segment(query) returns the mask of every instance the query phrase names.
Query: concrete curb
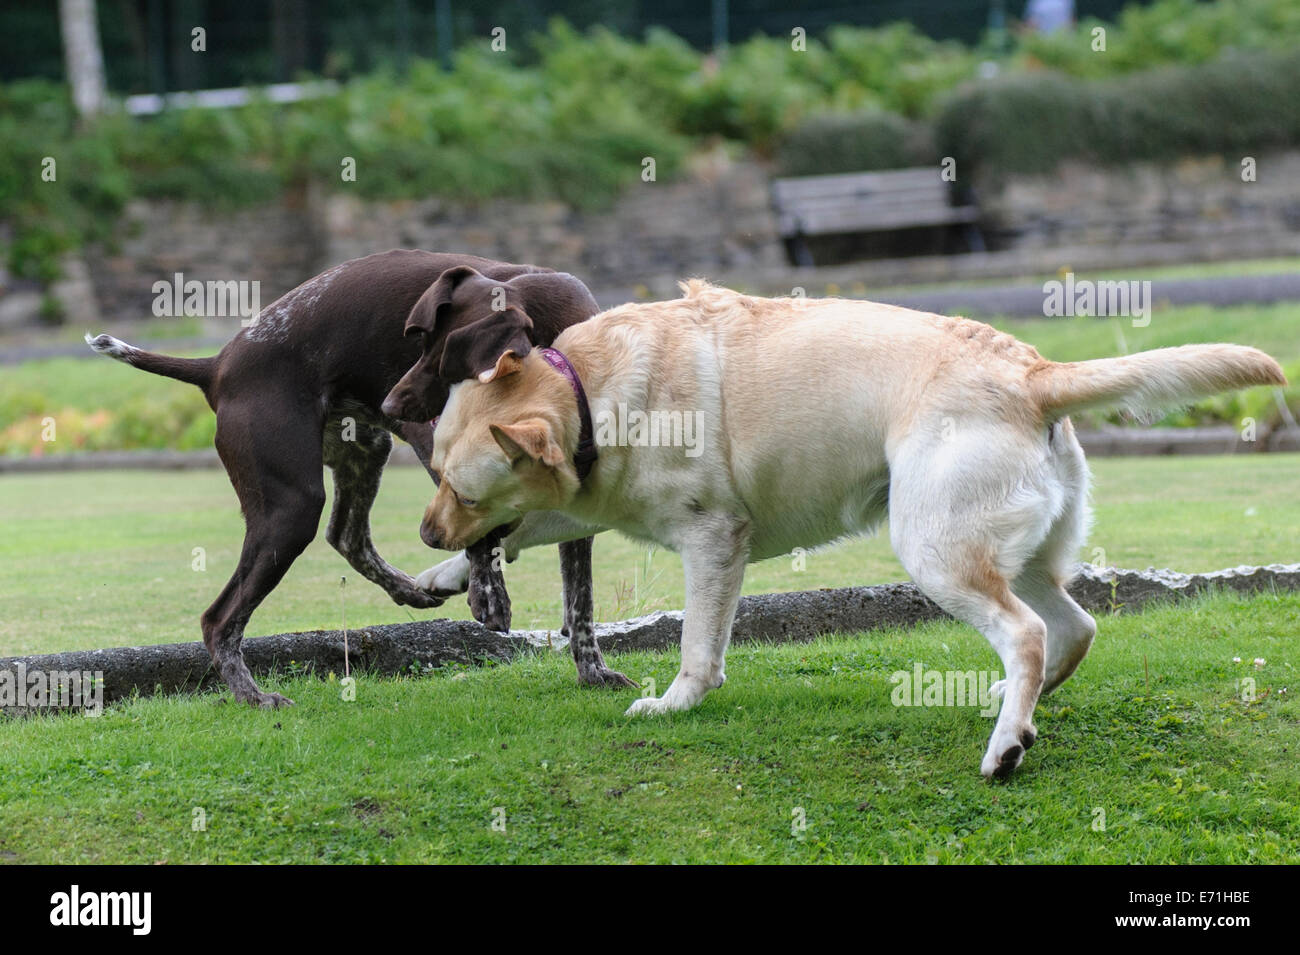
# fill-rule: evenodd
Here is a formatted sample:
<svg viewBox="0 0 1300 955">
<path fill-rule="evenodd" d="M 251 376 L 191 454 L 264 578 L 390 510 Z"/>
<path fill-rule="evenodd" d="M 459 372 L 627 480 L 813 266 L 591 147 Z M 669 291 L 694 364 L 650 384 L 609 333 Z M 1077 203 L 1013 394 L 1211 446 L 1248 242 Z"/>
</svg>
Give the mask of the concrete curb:
<svg viewBox="0 0 1300 955">
<path fill-rule="evenodd" d="M 894 626 L 907 626 L 947 616 L 911 583 L 750 596 L 742 598 L 732 635 L 735 642 L 806 642 L 826 633 L 853 633 Z M 559 632 L 527 631 L 499 634 L 472 622 L 441 619 L 357 629 L 348 633 L 350 668 L 386 676 L 450 664 L 477 664 L 489 660 L 508 662 L 523 653 L 568 647 Z M 0 659 L 0 674 L 9 671 L 12 686 L 33 672 L 103 672 L 105 703 L 132 695 L 196 690 L 218 684 L 203 645 L 195 643 L 119 648 Z M 1132 571 L 1083 565 L 1069 591 L 1090 612 L 1133 611 L 1159 600 L 1182 600 L 1214 589 L 1248 594 L 1300 590 L 1300 563 L 1229 569 L 1195 576 L 1164 570 Z M 251 670 L 257 675 L 298 670 L 321 674 L 344 672 L 343 634 L 339 631 L 312 631 L 247 639 L 243 650 Z M 683 613 L 660 612 L 618 623 L 596 625 L 601 647 L 610 652 L 668 649 L 679 644 Z M 26 711 L 6 707 L 0 711 L 10 715 Z"/>
</svg>

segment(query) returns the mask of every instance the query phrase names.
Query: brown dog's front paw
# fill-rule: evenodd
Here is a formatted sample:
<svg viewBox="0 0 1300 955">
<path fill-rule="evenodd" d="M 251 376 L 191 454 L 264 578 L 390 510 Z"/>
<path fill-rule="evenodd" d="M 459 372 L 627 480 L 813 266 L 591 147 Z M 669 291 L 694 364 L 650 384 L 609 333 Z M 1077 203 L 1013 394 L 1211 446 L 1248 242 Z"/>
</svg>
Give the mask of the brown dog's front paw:
<svg viewBox="0 0 1300 955">
<path fill-rule="evenodd" d="M 468 590 L 468 602 L 474 618 L 487 629 L 499 632 L 509 632 L 512 615 L 511 603 L 503 581 L 499 575 L 489 575 L 485 578 L 471 577 Z"/>
<path fill-rule="evenodd" d="M 604 687 L 616 689 L 625 688 L 639 689 L 640 685 L 630 679 L 620 672 L 610 669 L 602 663 L 597 665 L 579 666 L 578 671 L 578 679 L 580 684 L 585 686 Z"/>
<path fill-rule="evenodd" d="M 418 609 L 431 609 L 439 607 L 444 603 L 447 595 L 442 595 L 412 587 L 389 592 L 395 604 L 409 606 Z"/>
<path fill-rule="evenodd" d="M 275 709 L 295 705 L 293 700 L 277 693 L 269 693 L 258 691 L 252 694 L 236 696 L 239 700 L 252 706 L 267 709 Z"/>
</svg>

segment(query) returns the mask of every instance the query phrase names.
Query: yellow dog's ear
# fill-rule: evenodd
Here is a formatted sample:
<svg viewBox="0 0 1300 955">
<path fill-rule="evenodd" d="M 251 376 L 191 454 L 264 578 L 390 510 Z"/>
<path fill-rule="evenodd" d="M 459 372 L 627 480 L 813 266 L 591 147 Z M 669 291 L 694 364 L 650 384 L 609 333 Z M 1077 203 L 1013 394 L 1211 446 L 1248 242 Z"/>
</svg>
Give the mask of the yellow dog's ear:
<svg viewBox="0 0 1300 955">
<path fill-rule="evenodd" d="M 530 418 L 509 425 L 493 424 L 489 426 L 494 438 L 514 465 L 525 456 L 550 467 L 556 467 L 564 461 L 564 452 L 555 440 L 549 424 L 541 418 Z"/>
<path fill-rule="evenodd" d="M 523 367 L 523 361 L 510 351 L 506 351 L 498 358 L 494 367 L 479 373 L 477 377 L 480 382 L 487 383 L 501 377 L 519 372 Z"/>
</svg>

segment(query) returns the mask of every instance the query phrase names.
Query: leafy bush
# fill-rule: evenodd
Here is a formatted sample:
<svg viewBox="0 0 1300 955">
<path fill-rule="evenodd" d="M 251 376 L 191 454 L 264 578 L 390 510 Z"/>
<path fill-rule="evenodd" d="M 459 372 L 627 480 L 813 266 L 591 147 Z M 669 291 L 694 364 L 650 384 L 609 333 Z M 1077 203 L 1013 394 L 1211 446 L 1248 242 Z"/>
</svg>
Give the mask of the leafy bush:
<svg viewBox="0 0 1300 955">
<path fill-rule="evenodd" d="M 186 389 L 163 401 L 136 398 L 114 403 L 113 407 L 88 410 L 69 406 L 56 410 L 45 407 L 38 411 L 18 416 L 0 430 L 0 456 L 37 456 L 99 450 L 161 449 L 196 450 L 211 448 L 215 437 L 215 417 L 198 390 Z M 54 440 L 47 441 L 46 418 L 54 421 Z"/>
<path fill-rule="evenodd" d="M 77 136 L 74 132 L 74 113 L 63 87 L 43 81 L 23 81 L 0 86 L 0 222 L 8 222 L 13 236 L 6 253 L 8 268 L 16 275 L 48 283 L 58 277 L 57 260 L 62 253 L 81 244 L 89 236 L 102 235 L 111 224 L 129 192 L 129 184 L 108 143 L 95 136 Z M 53 182 L 42 178 L 48 168 L 54 173 Z"/>
<path fill-rule="evenodd" d="M 1104 81 L 1085 81 L 1054 73 L 1006 75 L 967 87 L 951 96 L 936 119 L 935 138 L 940 153 L 956 157 L 959 166 L 982 176 L 1045 172 L 1067 157 L 1105 165 L 1217 153 L 1238 158 L 1270 149 L 1300 145 L 1300 51 L 1268 55 L 1235 53 L 1199 66 L 1163 68 Z"/>
<path fill-rule="evenodd" d="M 953 41 L 936 41 L 920 33 L 908 23 L 896 23 L 878 29 L 834 28 L 828 31 L 827 44 L 835 69 L 825 86 L 832 105 L 836 110 L 870 106 L 915 118 L 927 116 L 940 96 L 975 75 L 981 58 L 977 52 Z"/>
<path fill-rule="evenodd" d="M 1121 11 L 1114 25 L 1088 17 L 1073 28 L 1049 34 L 1028 33 L 1022 36 L 1011 64 L 1013 68 L 1045 67 L 1079 77 L 1099 78 L 1171 64 L 1192 65 L 1212 61 L 1233 50 L 1287 51 L 1295 48 L 1300 32 L 1300 6 L 1292 0 L 1219 0 L 1209 3 L 1198 0 L 1160 0 L 1148 5 L 1132 5 Z M 1105 52 L 1093 51 L 1093 29 L 1105 28 Z"/>
<path fill-rule="evenodd" d="M 895 114 L 877 110 L 853 114 L 827 114 L 811 118 L 794 129 L 777 148 L 776 165 L 781 175 L 794 176 L 888 169 L 937 163 L 938 158 L 927 126 Z"/>
<path fill-rule="evenodd" d="M 717 55 L 701 53 L 670 33 L 654 29 L 636 41 L 599 27 L 583 32 L 555 21 L 521 55 L 492 53 L 481 40 L 460 50 L 449 73 L 417 60 L 401 78 L 386 70 L 350 80 L 334 95 L 287 106 L 258 101 L 241 109 L 174 109 L 148 119 L 109 114 L 80 129 L 62 85 L 27 80 L 0 87 L 0 219 L 11 235 L 3 254 L 15 275 L 51 282 L 63 252 L 109 234 L 118 212 L 130 196 L 190 199 L 213 205 L 261 203 L 311 180 L 368 197 L 552 198 L 583 206 L 600 205 L 637 178 L 643 157 L 654 156 L 660 177 L 670 178 L 691 150 L 721 138 L 777 158 L 788 172 L 866 169 L 933 161 L 936 151 L 997 171 L 1043 170 L 1065 155 L 1117 162 L 1197 151 L 1253 150 L 1298 143 L 1295 46 L 1300 35 L 1300 6 L 1292 0 L 1162 0 L 1126 9 L 1107 29 L 1106 53 L 1092 52 L 1089 21 L 1055 35 L 1020 35 L 1009 54 L 930 39 L 905 22 L 873 29 L 834 27 L 796 51 L 789 36 L 755 36 Z M 1000 58 L 1000 79 L 971 83 L 989 58 Z M 58 182 L 41 182 L 41 161 L 48 156 L 58 160 Z M 356 183 L 341 182 L 341 161 L 356 159 Z M 1281 51 L 1268 56 L 1231 55 L 1233 50 Z M 1150 67 L 1165 63 L 1194 64 L 1151 73 Z"/>
</svg>

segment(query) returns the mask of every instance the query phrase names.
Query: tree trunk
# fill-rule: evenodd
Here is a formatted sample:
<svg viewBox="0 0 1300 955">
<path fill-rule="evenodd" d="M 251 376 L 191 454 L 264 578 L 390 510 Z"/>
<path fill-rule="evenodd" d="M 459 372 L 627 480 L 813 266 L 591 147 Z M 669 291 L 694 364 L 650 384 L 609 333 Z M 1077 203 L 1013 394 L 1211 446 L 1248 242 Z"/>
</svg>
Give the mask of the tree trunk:
<svg viewBox="0 0 1300 955">
<path fill-rule="evenodd" d="M 72 89 L 73 101 L 79 115 L 85 119 L 102 111 L 106 98 L 104 66 L 97 21 L 95 0 L 59 0 L 60 20 L 68 79 Z"/>
</svg>

